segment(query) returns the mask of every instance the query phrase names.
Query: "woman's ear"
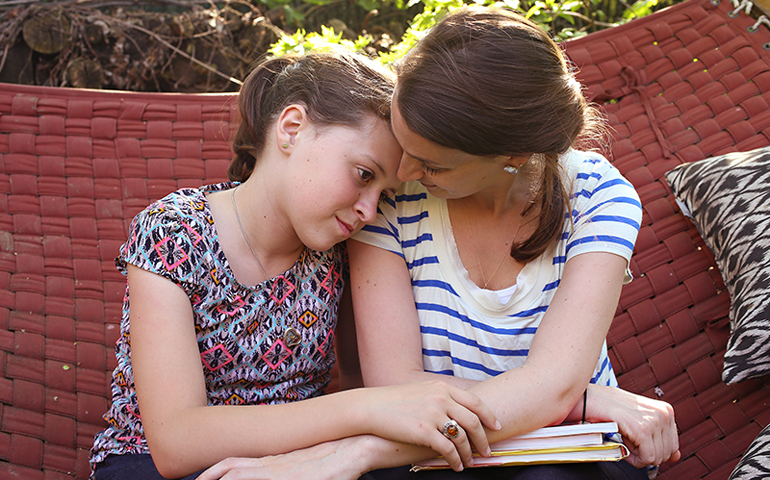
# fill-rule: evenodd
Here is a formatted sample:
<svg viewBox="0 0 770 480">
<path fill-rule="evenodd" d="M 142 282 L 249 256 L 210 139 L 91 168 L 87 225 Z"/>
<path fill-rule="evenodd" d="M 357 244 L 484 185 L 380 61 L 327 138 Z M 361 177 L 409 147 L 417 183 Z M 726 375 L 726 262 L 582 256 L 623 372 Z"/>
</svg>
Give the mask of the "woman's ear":
<svg viewBox="0 0 770 480">
<path fill-rule="evenodd" d="M 303 125 L 308 121 L 307 114 L 304 106 L 295 104 L 286 107 L 281 113 L 276 123 L 276 138 L 278 149 L 289 154 L 296 141 L 297 137 L 302 129 Z"/>
</svg>

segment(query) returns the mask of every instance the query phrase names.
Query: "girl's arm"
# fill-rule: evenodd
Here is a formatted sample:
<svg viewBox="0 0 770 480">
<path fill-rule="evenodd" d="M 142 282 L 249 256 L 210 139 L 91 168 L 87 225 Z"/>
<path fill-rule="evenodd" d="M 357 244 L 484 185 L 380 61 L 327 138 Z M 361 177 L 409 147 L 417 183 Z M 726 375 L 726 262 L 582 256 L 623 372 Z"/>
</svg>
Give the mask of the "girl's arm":
<svg viewBox="0 0 770 480">
<path fill-rule="evenodd" d="M 360 367 L 359 357 L 357 347 L 355 324 L 353 315 L 352 302 L 350 291 L 350 286 L 346 285 L 342 295 L 338 309 L 338 318 L 337 327 L 335 333 L 335 341 L 337 363 L 340 379 L 340 388 L 344 390 L 363 387 L 364 385 Z"/>
<path fill-rule="evenodd" d="M 429 447 L 447 457 L 456 469 L 471 459 L 470 441 L 478 448 L 487 449 L 486 438 L 481 423 L 494 427 L 495 419 L 491 412 L 476 396 L 439 382 L 428 385 L 407 385 L 394 389 L 358 389 L 287 404 L 251 406 L 207 406 L 206 385 L 195 333 L 192 309 L 185 292 L 168 279 L 130 265 L 127 269 L 130 295 L 130 328 L 133 372 L 145 434 L 156 466 L 165 477 L 177 478 L 202 469 L 230 456 L 257 457 L 288 452 L 333 440 L 364 434 L 369 434 Z M 463 435 L 452 442 L 438 430 L 450 417 L 468 429 L 468 436 Z"/>
<path fill-rule="evenodd" d="M 431 454 L 429 449 L 406 445 L 372 436 L 358 436 L 330 442 L 285 454 L 259 458 L 228 458 L 208 469 L 199 476 L 198 480 L 293 480 L 311 478 L 315 480 L 358 480 L 364 473 L 377 469 L 405 465 L 421 458 L 428 458 Z"/>
<path fill-rule="evenodd" d="M 475 393 L 494 411 L 503 427 L 500 431 L 488 433 L 491 442 L 563 421 L 579 401 L 591 377 L 619 299 L 626 262 L 622 257 L 607 253 L 587 253 L 576 256 L 567 262 L 560 285 L 538 329 L 524 365 L 482 382 L 478 382 L 424 372 L 422 364 L 422 348 L 418 317 L 407 267 L 401 257 L 380 248 L 353 241 L 348 243 L 351 266 L 351 276 L 362 370 L 366 384 L 374 386 L 439 378 Z M 675 450 L 670 452 L 663 451 L 653 461 L 666 461 Z M 590 412 L 599 404 L 588 402 Z"/>
</svg>

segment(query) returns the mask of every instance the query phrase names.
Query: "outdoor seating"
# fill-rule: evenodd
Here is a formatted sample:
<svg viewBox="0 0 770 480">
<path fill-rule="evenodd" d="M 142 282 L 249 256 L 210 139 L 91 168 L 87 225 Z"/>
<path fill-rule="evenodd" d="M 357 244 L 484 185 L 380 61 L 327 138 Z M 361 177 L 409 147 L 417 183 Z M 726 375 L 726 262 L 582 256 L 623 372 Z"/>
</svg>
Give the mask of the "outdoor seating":
<svg viewBox="0 0 770 480">
<path fill-rule="evenodd" d="M 228 139 L 235 114 L 233 94 L 133 93 L 0 84 L 0 477 L 33 480 L 88 479 L 88 451 L 111 400 L 109 381 L 115 362 L 113 347 L 118 335 L 125 281 L 113 264 L 134 214 L 174 189 L 224 181 L 230 158 Z M 647 17 L 565 43 L 590 99 L 606 111 L 612 130 L 611 160 L 638 190 L 645 211 L 631 267 L 635 280 L 625 286 L 608 339 L 613 367 L 623 388 L 672 403 L 679 427 L 682 461 L 661 466 L 660 480 L 727 479 L 744 452 L 770 420 L 770 382 L 767 377 L 752 378 L 726 385 L 721 378 L 728 339 L 730 298 L 714 256 L 692 222 L 681 213 L 665 175 L 676 166 L 732 152 L 744 152 L 770 146 L 770 29 L 726 0 L 690 0 Z"/>
</svg>

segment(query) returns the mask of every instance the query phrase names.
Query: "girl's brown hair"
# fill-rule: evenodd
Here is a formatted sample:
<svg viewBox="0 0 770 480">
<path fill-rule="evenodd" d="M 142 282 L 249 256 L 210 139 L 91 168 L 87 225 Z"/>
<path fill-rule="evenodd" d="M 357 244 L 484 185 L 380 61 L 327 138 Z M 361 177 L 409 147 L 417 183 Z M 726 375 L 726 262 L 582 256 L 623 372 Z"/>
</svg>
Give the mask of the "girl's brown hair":
<svg viewBox="0 0 770 480">
<path fill-rule="evenodd" d="M 234 157 L 228 169 L 228 176 L 233 181 L 245 181 L 251 174 L 261 153 L 265 147 L 268 130 L 286 106 L 293 104 L 301 104 L 306 108 L 309 119 L 317 127 L 332 125 L 356 126 L 362 122 L 367 115 L 373 114 L 386 121 L 390 122 L 390 102 L 393 90 L 394 75 L 382 66 L 364 56 L 342 51 L 309 54 L 304 56 L 286 56 L 265 61 L 249 74 L 241 88 L 238 98 L 240 122 L 233 139 Z"/>
<path fill-rule="evenodd" d="M 464 7 L 447 15 L 396 65 L 398 109 L 411 131 L 437 144 L 481 156 L 537 156 L 545 165 L 535 200 L 540 209 L 539 224 L 534 235 L 523 242 L 513 245 L 511 255 L 516 261 L 526 262 L 542 254 L 560 234 L 567 214 L 569 200 L 563 183 L 558 158 L 582 138 L 601 132 L 601 117 L 587 103 L 561 50 L 540 27 L 518 14 L 502 9 L 479 7 Z"/>
</svg>

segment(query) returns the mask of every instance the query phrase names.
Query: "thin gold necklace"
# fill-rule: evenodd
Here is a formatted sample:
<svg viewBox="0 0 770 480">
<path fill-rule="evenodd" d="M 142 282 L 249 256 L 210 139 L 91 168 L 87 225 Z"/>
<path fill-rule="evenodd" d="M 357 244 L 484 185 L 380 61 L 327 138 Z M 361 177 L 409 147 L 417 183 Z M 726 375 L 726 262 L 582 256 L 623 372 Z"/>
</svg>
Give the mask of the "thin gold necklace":
<svg viewBox="0 0 770 480">
<path fill-rule="evenodd" d="M 251 252 L 258 264 L 266 280 L 270 279 L 265 270 L 254 249 L 251 244 L 241 221 L 234 196 L 236 191 L 240 185 L 232 190 L 231 197 L 236 218 L 242 234 Z M 283 342 L 290 350 L 302 342 L 302 335 L 293 327 L 287 324 L 283 337 Z"/>
<path fill-rule="evenodd" d="M 469 229 L 470 237 L 479 270 L 484 284 L 482 289 L 487 289 L 487 287 L 501 267 L 506 257 L 510 255 L 510 251 L 506 251 L 497 266 L 488 280 L 485 277 L 476 245 L 475 241 L 473 228 L 469 218 L 467 204 L 465 199 L 463 199 L 463 209 Z M 511 240 L 513 245 L 522 225 L 523 215 L 521 215 L 515 233 Z"/>
<path fill-rule="evenodd" d="M 246 232 L 242 224 L 239 214 L 235 198 L 235 192 L 239 187 L 240 185 L 231 190 L 231 197 L 234 210 L 236 218 L 242 234 L 251 252 L 258 264 L 266 280 L 269 280 L 270 278 L 267 274 L 262 264 L 250 242 Z"/>
</svg>

